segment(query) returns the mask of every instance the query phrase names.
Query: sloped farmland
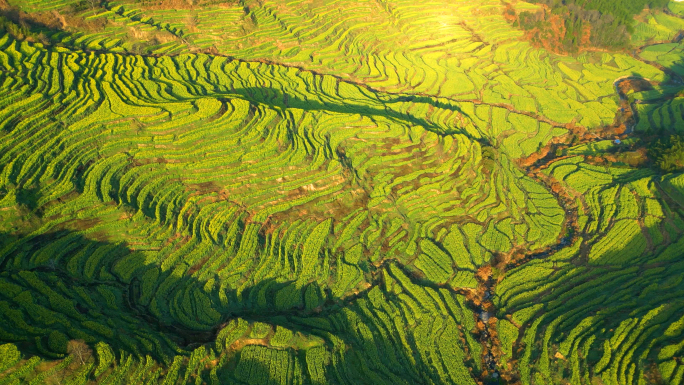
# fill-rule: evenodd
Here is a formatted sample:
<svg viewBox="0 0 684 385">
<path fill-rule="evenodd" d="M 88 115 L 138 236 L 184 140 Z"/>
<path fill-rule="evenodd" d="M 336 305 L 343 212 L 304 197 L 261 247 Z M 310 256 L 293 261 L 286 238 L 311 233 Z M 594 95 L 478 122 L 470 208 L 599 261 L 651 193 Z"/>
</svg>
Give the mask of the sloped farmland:
<svg viewBox="0 0 684 385">
<path fill-rule="evenodd" d="M 614 81 L 637 74 L 654 82 L 669 82 L 675 75 L 664 67 L 626 54 L 585 53 L 576 58 L 559 56 L 530 46 L 503 17 L 504 5 L 493 1 L 416 2 L 217 2 L 177 8 L 126 1 L 90 3 L 13 0 L 6 2 L 34 22 L 48 13 L 68 14 L 67 28 L 31 23 L 22 37 L 9 28 L 0 39 L 0 383 L 390 384 L 571 383 L 640 384 L 658 380 L 680 383 L 684 370 L 677 357 L 682 347 L 681 252 L 683 182 L 677 174 L 661 176 L 648 169 L 600 166 L 589 162 L 591 143 L 554 154 L 553 146 L 578 138 L 607 141 L 597 129 L 613 124 L 621 104 Z M 667 104 L 638 107 L 649 120 L 678 109 L 677 98 Z"/>
</svg>

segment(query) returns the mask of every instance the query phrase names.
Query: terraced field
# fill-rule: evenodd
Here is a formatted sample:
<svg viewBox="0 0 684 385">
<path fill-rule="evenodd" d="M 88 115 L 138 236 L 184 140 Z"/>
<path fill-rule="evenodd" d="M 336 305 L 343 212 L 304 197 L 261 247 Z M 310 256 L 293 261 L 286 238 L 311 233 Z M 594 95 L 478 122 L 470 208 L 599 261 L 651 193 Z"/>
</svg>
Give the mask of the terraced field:
<svg viewBox="0 0 684 385">
<path fill-rule="evenodd" d="M 124 1 L 101 2 L 10 0 L 1 10 L 14 8 L 31 21 L 25 39 L 8 29 L 0 37 L 0 383 L 139 384 L 484 384 L 613 384 L 682 383 L 682 289 L 684 176 L 645 169 L 592 163 L 591 155 L 614 144 L 605 131 L 624 110 L 614 82 L 629 77 L 647 78 L 656 88 L 626 95 L 637 118 L 634 130 L 682 131 L 680 42 L 672 42 L 678 9 L 652 16 L 663 28 L 637 26 L 634 39 L 670 42 L 642 48 L 637 54 L 586 52 L 577 57 L 559 56 L 531 46 L 503 17 L 509 5 L 520 12 L 538 7 L 524 2 L 474 1 L 265 1 L 215 2 L 201 6 L 169 7 Z M 34 20 L 69 15 L 58 28 Z M 585 141 L 550 151 L 579 137 Z"/>
</svg>

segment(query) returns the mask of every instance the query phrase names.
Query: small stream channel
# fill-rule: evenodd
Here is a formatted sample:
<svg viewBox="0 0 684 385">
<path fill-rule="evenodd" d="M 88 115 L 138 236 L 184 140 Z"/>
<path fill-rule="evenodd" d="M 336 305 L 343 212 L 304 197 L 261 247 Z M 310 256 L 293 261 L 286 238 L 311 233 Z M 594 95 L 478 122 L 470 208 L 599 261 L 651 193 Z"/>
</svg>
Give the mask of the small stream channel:
<svg viewBox="0 0 684 385">
<path fill-rule="evenodd" d="M 483 372 L 479 379 L 482 384 L 520 384 L 519 373 L 514 369 L 511 373 L 502 367 L 493 350 L 501 344 L 496 331 L 491 329 L 496 328 L 496 309 L 492 300 L 495 295 L 497 282 L 490 273 L 486 280 L 480 280 L 480 300 L 471 302 L 477 322 L 482 322 L 482 327 L 479 331 L 479 340 L 483 348 L 482 358 Z M 642 103 L 638 100 L 631 101 L 625 90 L 624 83 L 629 82 L 628 88 L 639 91 L 647 90 L 655 84 L 652 80 L 634 75 L 617 78 L 612 85 L 619 99 L 619 108 L 612 128 L 599 133 L 584 136 L 580 144 L 623 138 L 633 133 L 639 120 L 637 104 Z M 575 243 L 581 236 L 577 222 L 577 209 L 566 190 L 553 193 L 566 215 L 561 234 L 555 244 L 541 250 L 527 251 L 521 256 L 496 265 L 503 272 L 533 260 L 547 257 Z M 548 154 L 527 167 L 522 167 L 526 174 L 552 191 L 549 179 L 542 177 L 540 170 L 557 159 L 555 149 L 569 147 L 569 144 L 564 143 L 552 147 Z M 641 58 L 639 54 L 644 48 L 665 43 L 661 42 L 638 48 L 630 55 L 635 59 L 658 68 L 669 75 L 671 84 L 684 86 L 684 79 L 669 69 Z M 684 37 L 682 30 L 672 42 L 679 43 Z M 624 130 L 620 132 L 622 127 L 624 123 Z"/>
</svg>

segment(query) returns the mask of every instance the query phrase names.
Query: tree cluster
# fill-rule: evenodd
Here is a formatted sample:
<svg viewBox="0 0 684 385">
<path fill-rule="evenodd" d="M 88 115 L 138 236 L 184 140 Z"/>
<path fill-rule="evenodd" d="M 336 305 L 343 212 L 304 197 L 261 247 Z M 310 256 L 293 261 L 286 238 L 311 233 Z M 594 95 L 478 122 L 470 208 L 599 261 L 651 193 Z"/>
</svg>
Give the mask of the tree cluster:
<svg viewBox="0 0 684 385">
<path fill-rule="evenodd" d="M 554 50 L 574 53 L 583 48 L 594 47 L 618 50 L 628 48 L 630 40 L 630 35 L 633 31 L 634 16 L 641 12 L 646 6 L 652 9 L 660 9 L 668 5 L 669 0 L 530 0 L 531 2 L 543 4 L 547 7 L 537 13 L 521 12 L 513 24 L 528 32 L 533 42 Z"/>
<path fill-rule="evenodd" d="M 678 135 L 673 135 L 668 138 L 661 139 L 652 144 L 649 149 L 649 155 L 653 160 L 657 168 L 666 173 L 675 172 L 684 170 L 684 136 Z"/>
</svg>

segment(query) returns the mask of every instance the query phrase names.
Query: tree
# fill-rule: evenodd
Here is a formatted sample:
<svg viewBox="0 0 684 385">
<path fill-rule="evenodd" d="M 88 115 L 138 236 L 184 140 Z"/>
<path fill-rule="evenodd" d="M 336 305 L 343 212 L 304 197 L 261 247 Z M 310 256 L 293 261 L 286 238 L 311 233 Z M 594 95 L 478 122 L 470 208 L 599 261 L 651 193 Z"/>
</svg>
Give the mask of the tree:
<svg viewBox="0 0 684 385">
<path fill-rule="evenodd" d="M 92 349 L 82 340 L 69 340 L 67 347 L 67 353 L 72 356 L 82 365 L 83 365 L 89 360 L 92 355 Z"/>
<path fill-rule="evenodd" d="M 679 171 L 684 169 L 684 140 L 683 136 L 673 135 L 669 139 L 663 140 L 658 140 L 649 150 L 649 154 L 654 160 L 657 167 L 662 171 L 667 173 Z"/>
</svg>

